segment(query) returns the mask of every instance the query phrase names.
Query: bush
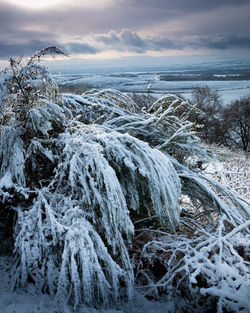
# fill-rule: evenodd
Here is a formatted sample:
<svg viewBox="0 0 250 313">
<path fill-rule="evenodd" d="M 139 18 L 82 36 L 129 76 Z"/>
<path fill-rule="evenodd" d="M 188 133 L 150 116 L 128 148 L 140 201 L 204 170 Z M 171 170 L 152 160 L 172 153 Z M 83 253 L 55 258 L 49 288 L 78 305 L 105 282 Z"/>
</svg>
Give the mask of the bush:
<svg viewBox="0 0 250 313">
<path fill-rule="evenodd" d="M 202 139 L 209 143 L 216 143 L 220 142 L 220 138 L 224 135 L 222 134 L 221 121 L 221 117 L 223 109 L 221 97 L 216 90 L 214 91 L 209 88 L 210 87 L 204 86 L 206 87 L 198 87 L 193 89 L 192 96 L 192 103 L 196 104 L 196 107 L 201 111 L 192 116 L 191 120 L 202 126 L 200 135 Z"/>
<path fill-rule="evenodd" d="M 223 139 L 223 143 L 227 146 L 233 148 L 240 148 L 249 153 L 250 128 L 249 122 L 250 118 L 250 96 L 231 102 L 228 106 L 226 106 L 222 112 L 222 119 Z"/>
<path fill-rule="evenodd" d="M 209 209 L 217 214 L 225 214 L 232 225 L 236 226 L 250 218 L 249 208 L 230 192 L 217 183 L 190 170 L 187 166 L 190 156 L 199 155 L 208 156 L 205 150 L 201 147 L 192 122 L 187 119 L 196 108 L 175 95 L 167 95 L 154 102 L 149 111 L 141 111 L 131 98 L 115 90 L 88 91 L 81 96 L 58 94 L 56 84 L 39 62 L 42 51 L 31 58 L 27 65 L 21 66 L 19 61 L 11 61 L 9 70 L 1 78 L 2 102 L 1 108 L 0 183 L 0 202 L 18 215 L 14 228 L 14 250 L 16 261 L 13 271 L 13 288 L 26 288 L 31 282 L 39 292 L 46 292 L 57 299 L 59 304 L 70 302 L 75 310 L 81 302 L 91 306 L 120 306 L 122 302 L 132 298 L 134 287 L 133 256 L 128 253 L 133 245 L 134 231 L 148 226 L 174 233 L 180 228 L 180 197 L 186 194 L 196 213 L 205 212 Z M 24 91 L 30 85 L 30 95 Z M 47 52 L 55 51 L 48 48 Z"/>
<path fill-rule="evenodd" d="M 202 110 L 190 117 L 192 121 L 202 125 L 201 134 L 201 138 L 211 144 L 212 143 L 221 144 L 232 149 L 242 149 L 245 151 L 249 151 L 249 145 L 250 129 L 249 125 L 250 113 L 250 97 L 244 97 L 229 104 L 223 106 L 222 101 L 217 91 L 213 91 L 208 87 L 198 87 L 193 90 L 192 98 L 192 102 L 195 103 L 197 108 Z"/>
<path fill-rule="evenodd" d="M 176 236 L 171 236 L 167 234 L 146 244 L 143 249 L 140 255 L 137 273 L 137 279 L 145 295 L 156 298 L 165 293 L 169 301 L 175 300 L 177 312 L 248 312 L 248 282 L 250 278 L 249 259 L 249 248 L 247 241 L 250 234 L 249 230 L 250 220 L 235 228 L 230 225 L 224 215 L 219 222 L 217 228 L 203 229 L 196 225 L 196 230 L 193 234 L 191 240 L 182 235 Z M 157 272 L 153 272 L 150 266 L 154 268 L 160 268 L 162 273 L 158 278 Z"/>
</svg>

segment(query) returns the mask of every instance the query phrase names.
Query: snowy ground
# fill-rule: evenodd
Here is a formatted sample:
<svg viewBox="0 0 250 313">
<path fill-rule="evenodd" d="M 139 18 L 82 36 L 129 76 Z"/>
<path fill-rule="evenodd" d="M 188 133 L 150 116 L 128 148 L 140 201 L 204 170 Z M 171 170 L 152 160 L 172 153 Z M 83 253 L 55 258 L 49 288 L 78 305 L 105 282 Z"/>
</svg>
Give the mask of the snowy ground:
<svg viewBox="0 0 250 313">
<path fill-rule="evenodd" d="M 0 275 L 1 279 L 0 288 L 0 313 L 58 313 L 58 304 L 47 295 L 38 295 L 34 293 L 32 286 L 25 292 L 11 292 L 11 284 L 10 271 L 13 264 L 13 257 L 0 256 Z M 119 309 L 107 309 L 97 310 L 89 308 L 82 304 L 77 310 L 77 313 L 175 313 L 174 305 L 170 303 L 169 304 L 156 302 L 147 300 L 138 294 L 137 294 L 132 302 L 125 305 Z M 64 312 L 59 313 L 70 313 L 74 311 L 69 306 L 64 308 Z"/>
</svg>

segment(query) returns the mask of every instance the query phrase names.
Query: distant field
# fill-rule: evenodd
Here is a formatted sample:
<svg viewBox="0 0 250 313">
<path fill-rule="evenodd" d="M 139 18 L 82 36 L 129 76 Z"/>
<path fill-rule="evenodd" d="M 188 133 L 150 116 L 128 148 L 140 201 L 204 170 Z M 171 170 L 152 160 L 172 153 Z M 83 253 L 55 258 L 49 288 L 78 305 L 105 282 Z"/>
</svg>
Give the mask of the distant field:
<svg viewBox="0 0 250 313">
<path fill-rule="evenodd" d="M 249 73 L 245 70 L 238 73 L 235 71 L 228 73 L 228 71 L 202 72 L 198 73 L 198 71 L 180 71 L 176 72 L 170 71 L 155 71 L 116 72 L 104 72 L 96 73 L 74 74 L 57 75 L 56 78 L 60 85 L 63 91 L 68 92 L 72 91 L 73 92 L 79 91 L 79 93 L 83 92 L 88 88 L 95 88 L 99 89 L 108 88 L 113 88 L 125 92 L 147 93 L 148 85 L 151 84 L 150 92 L 158 96 L 167 93 L 177 93 L 181 94 L 185 97 L 190 98 L 193 88 L 200 86 L 207 86 L 213 90 L 218 90 L 225 104 L 240 97 L 250 95 L 250 70 Z"/>
</svg>

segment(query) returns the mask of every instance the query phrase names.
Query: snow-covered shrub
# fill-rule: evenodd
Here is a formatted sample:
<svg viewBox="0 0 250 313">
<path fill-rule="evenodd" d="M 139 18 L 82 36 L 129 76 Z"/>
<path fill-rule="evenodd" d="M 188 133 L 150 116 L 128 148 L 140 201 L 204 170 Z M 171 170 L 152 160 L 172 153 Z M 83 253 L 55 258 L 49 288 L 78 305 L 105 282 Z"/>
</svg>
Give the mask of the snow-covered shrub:
<svg viewBox="0 0 250 313">
<path fill-rule="evenodd" d="M 180 189 L 180 181 L 170 161 L 161 152 L 152 149 L 146 144 L 128 135 L 119 134 L 113 131 L 107 134 L 101 127 L 83 126 L 78 125 L 59 135 L 56 141 L 52 141 L 55 151 L 60 151 L 57 160 L 53 159 L 52 152 L 39 147 L 39 141 L 32 141 L 30 150 L 37 147 L 56 163 L 53 175 L 49 182 L 39 181 L 45 185 L 34 189 L 33 200 L 29 207 L 17 206 L 18 222 L 16 229 L 17 235 L 15 243 L 15 252 L 20 256 L 15 271 L 15 284 L 25 286 L 29 276 L 36 285 L 39 291 L 46 291 L 62 299 L 69 299 L 76 306 L 81 302 L 93 305 L 101 304 L 116 303 L 123 299 L 130 299 L 132 295 L 133 277 L 132 267 L 127 248 L 130 243 L 134 228 L 129 215 L 129 209 L 133 210 L 146 215 L 157 215 L 162 224 L 167 224 L 174 229 L 179 223 L 178 200 Z M 27 154 L 34 159 L 35 152 Z"/>
<path fill-rule="evenodd" d="M 3 71 L 2 70 L 0 84 L 0 115 L 1 123 L 4 123 L 5 119 L 13 117 L 17 120 L 25 120 L 27 113 L 32 106 L 37 106 L 37 100 L 44 98 L 48 100 L 56 101 L 58 96 L 58 89 L 57 85 L 47 69 L 47 68 L 39 63 L 41 56 L 48 55 L 65 55 L 63 51 L 55 47 L 48 47 L 36 53 L 25 63 L 24 63 L 22 58 L 14 59 L 10 58 L 10 66 Z"/>
<path fill-rule="evenodd" d="M 244 223 L 237 227 L 233 227 L 224 216 L 219 219 L 218 225 L 216 229 L 199 229 L 193 234 L 192 238 L 188 238 L 182 235 L 177 235 L 173 236 L 169 235 L 159 237 L 154 240 L 147 243 L 143 248 L 140 257 L 140 261 L 138 265 L 137 278 L 139 284 L 145 295 L 157 298 L 164 295 L 167 299 L 175 302 L 177 310 L 181 312 L 216 312 L 220 313 L 225 312 L 248 312 L 249 308 L 249 291 L 250 269 L 249 257 L 250 221 Z M 155 272 L 151 270 L 154 268 Z"/>
<path fill-rule="evenodd" d="M 11 74 L 4 74 L 2 81 L 3 101 L 1 108 L 0 185 L 1 214 L 8 209 L 16 211 L 17 217 L 14 230 L 14 250 L 16 261 L 13 271 L 13 288 L 25 288 L 29 282 L 34 284 L 38 292 L 46 292 L 55 297 L 59 303 L 71 302 L 75 309 L 81 302 L 91 306 L 119 305 L 122 301 L 131 299 L 134 287 L 133 256 L 129 255 L 133 245 L 134 231 L 135 226 L 163 228 L 173 232 L 180 228 L 180 216 L 179 199 L 182 194 L 188 195 L 195 205 L 199 203 L 205 211 L 208 207 L 213 211 L 226 214 L 232 224 L 237 225 L 250 218 L 249 208 L 240 202 L 237 197 L 221 186 L 187 168 L 187 158 L 195 154 L 207 157 L 206 151 L 199 146 L 199 142 L 194 125 L 188 121 L 189 113 L 197 109 L 178 97 L 171 95 L 167 95 L 155 102 L 148 112 L 139 109 L 131 98 L 115 90 L 89 91 L 80 96 L 70 94 L 58 95 L 56 86 L 44 67 L 35 62 L 48 50 L 33 56 L 24 68 L 19 61 L 10 64 Z M 31 84 L 42 77 L 46 86 L 40 89 L 41 84 Z M 22 90 L 31 83 L 30 95 Z"/>
<path fill-rule="evenodd" d="M 211 210 L 219 213 L 225 213 L 232 222 L 240 223 L 250 216 L 249 206 L 239 201 L 234 195 L 221 185 L 214 182 L 205 176 L 196 173 L 188 169 L 186 165 L 187 161 L 190 157 L 199 156 L 208 160 L 209 156 L 206 151 L 201 145 L 193 124 L 188 121 L 188 117 L 197 109 L 175 95 L 166 95 L 155 102 L 150 108 L 150 112 L 136 112 L 137 109 L 130 98 L 124 95 L 122 99 L 127 98 L 128 108 L 132 108 L 132 112 L 127 109 L 123 109 L 125 104 L 121 100 L 120 92 L 115 99 L 115 91 L 110 89 L 101 91 L 92 90 L 87 92 L 81 96 L 65 95 L 64 100 L 67 107 L 76 109 L 78 115 L 77 119 L 85 123 L 95 123 L 100 124 L 109 129 L 113 129 L 122 133 L 127 133 L 141 140 L 145 141 L 158 150 L 162 151 L 172 162 L 181 180 L 182 186 L 182 193 L 188 195 L 195 206 L 202 207 L 202 210 Z M 84 110 L 81 116 L 80 110 Z M 82 103 L 82 109 L 79 108 Z"/>
<path fill-rule="evenodd" d="M 207 148 L 212 150 L 216 153 L 217 157 L 216 159 L 206 165 L 204 169 L 204 174 L 223 185 L 231 191 L 239 196 L 243 200 L 250 201 L 250 161 L 249 157 L 246 152 L 240 151 L 232 151 L 224 147 L 219 147 L 214 145 Z"/>
</svg>

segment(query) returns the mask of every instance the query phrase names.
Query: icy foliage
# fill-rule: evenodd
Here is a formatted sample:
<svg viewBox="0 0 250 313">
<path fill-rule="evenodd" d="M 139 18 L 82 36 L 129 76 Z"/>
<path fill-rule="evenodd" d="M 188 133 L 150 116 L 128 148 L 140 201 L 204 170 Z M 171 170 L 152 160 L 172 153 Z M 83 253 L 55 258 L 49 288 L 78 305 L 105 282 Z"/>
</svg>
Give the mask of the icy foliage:
<svg viewBox="0 0 250 313">
<path fill-rule="evenodd" d="M 90 97 L 92 101 L 93 96 L 94 97 L 102 102 L 104 100 L 106 100 L 112 104 L 116 104 L 117 105 L 123 109 L 127 109 L 131 112 L 137 112 L 139 109 L 135 102 L 129 97 L 125 94 L 113 89 L 106 89 L 101 91 L 97 90 L 91 90 L 84 93 L 84 97 Z"/>
<path fill-rule="evenodd" d="M 204 169 L 204 174 L 215 181 L 223 185 L 231 191 L 239 196 L 242 200 L 250 202 L 250 162 L 249 158 L 247 154 L 241 151 L 232 151 L 226 148 L 216 146 L 212 146 L 207 148 L 209 148 L 216 152 L 218 158 L 212 162 L 206 165 Z"/>
<path fill-rule="evenodd" d="M 126 134 L 122 135 L 118 133 L 112 132 L 105 136 L 101 135 L 98 138 L 104 147 L 104 153 L 112 166 L 118 174 L 119 179 L 129 207 L 141 214 L 140 210 L 146 210 L 149 216 L 152 214 L 158 216 L 162 224 L 168 224 L 173 228 L 178 225 L 179 219 L 178 200 L 180 193 L 180 180 L 171 162 L 159 151 L 155 149 L 151 149 L 148 145 L 133 137 Z"/>
<path fill-rule="evenodd" d="M 179 204 L 181 195 L 188 195 L 191 202 L 203 213 L 209 208 L 213 212 L 224 213 L 235 227 L 250 218 L 250 209 L 227 189 L 187 168 L 187 158 L 196 154 L 208 158 L 206 151 L 200 146 L 194 125 L 188 121 L 189 113 L 197 109 L 176 96 L 167 95 L 154 103 L 148 111 L 140 110 L 128 96 L 111 89 L 100 91 L 93 90 L 80 95 L 68 94 L 61 96 L 45 68 L 35 61 L 47 51 L 41 52 L 33 56 L 25 67 L 20 61 L 11 61 L 10 67 L 1 80 L 3 94 L 0 121 L 0 203 L 4 210 L 14 210 L 17 215 L 14 230 L 14 251 L 16 260 L 12 280 L 14 288 L 28 288 L 29 282 L 33 284 L 38 292 L 46 292 L 57 300 L 59 306 L 69 302 L 76 309 L 82 303 L 91 306 L 119 306 L 123 302 L 132 298 L 134 290 L 133 258 L 129 253 L 133 253 L 135 227 L 154 227 L 174 232 L 181 228 L 180 218 L 181 212 Z"/>
<path fill-rule="evenodd" d="M 198 229 L 191 239 L 181 236 L 163 236 L 150 242 L 145 245 L 140 256 L 140 260 L 137 273 L 137 278 L 145 295 L 158 297 L 166 292 L 170 300 L 176 299 L 177 310 L 181 312 L 185 310 L 195 312 L 226 312 L 248 312 L 249 308 L 249 281 L 250 277 L 249 248 L 250 231 L 249 230 L 250 222 L 248 221 L 235 228 L 232 227 L 225 217 L 221 217 L 219 221 L 216 230 L 211 230 Z M 154 267 L 160 264 L 162 274 L 160 278 L 155 275 L 149 270 L 149 266 Z"/>
<path fill-rule="evenodd" d="M 120 92 L 108 89 L 101 91 L 92 90 L 85 93 L 81 96 L 69 95 L 65 95 L 64 102 L 67 107 L 74 110 L 76 116 L 84 123 L 97 123 L 116 130 L 122 133 L 128 133 L 133 136 L 146 142 L 160 150 L 166 151 L 181 160 L 186 159 L 189 155 L 194 153 L 206 158 L 208 157 L 205 150 L 199 146 L 199 139 L 193 123 L 188 122 L 188 116 L 198 109 L 174 95 L 167 95 L 162 98 L 153 105 L 148 112 L 138 108 L 131 98 L 125 95 L 121 96 Z"/>
<path fill-rule="evenodd" d="M 8 176 L 10 185 L 12 185 L 12 183 L 16 183 L 19 187 L 26 187 L 26 180 L 24 172 L 25 163 L 24 148 L 24 144 L 20 136 L 21 134 L 19 129 L 13 129 L 13 127 L 7 126 L 3 128 L 1 135 L 0 150 L 0 158 L 1 162 L 0 175 L 2 184 L 0 185 L 4 186 L 4 181 Z"/>
<path fill-rule="evenodd" d="M 36 52 L 25 64 L 22 58 L 14 59 L 10 58 L 10 66 L 0 73 L 1 74 L 0 83 L 0 124 L 5 123 L 12 118 L 23 121 L 26 117 L 26 115 L 30 108 L 37 106 L 37 101 L 41 98 L 54 101 L 54 102 L 59 100 L 58 95 L 58 88 L 52 76 L 49 72 L 47 68 L 39 63 L 41 57 L 48 54 L 53 55 L 55 54 L 60 55 L 65 55 L 61 50 L 55 47 L 49 47 Z"/>
<path fill-rule="evenodd" d="M 219 183 L 211 179 L 205 175 L 193 172 L 182 165 L 176 161 L 172 159 L 173 162 L 181 180 L 182 184 L 182 192 L 184 195 L 188 195 L 194 207 L 198 208 L 202 208 L 202 211 L 215 211 L 220 214 L 225 214 L 231 222 L 235 225 L 239 224 L 250 218 L 250 209 L 248 203 L 244 201 L 242 201 L 229 190 Z"/>
<path fill-rule="evenodd" d="M 205 149 L 201 146 L 193 124 L 188 121 L 188 117 L 197 109 L 193 106 L 174 95 L 166 95 L 155 102 L 151 107 L 150 112 L 135 112 L 135 105 L 131 113 L 128 109 L 120 109 L 120 93 L 117 94 L 117 100 L 114 104 L 115 96 L 115 92 L 110 90 L 98 91 L 93 90 L 85 93 L 81 96 L 65 95 L 64 102 L 67 107 L 76 108 L 78 114 L 77 119 L 86 123 L 86 115 L 88 122 L 101 124 L 108 129 L 114 129 L 119 132 L 123 133 L 127 133 L 141 140 L 148 142 L 150 146 L 162 151 L 167 157 L 172 156 L 171 160 L 181 179 L 182 185 L 182 193 L 189 195 L 196 207 L 196 203 L 201 204 L 203 210 L 210 209 L 219 213 L 225 213 L 232 222 L 240 223 L 250 216 L 249 205 L 242 202 L 223 186 L 202 175 L 198 175 L 186 167 L 187 159 L 196 155 L 207 160 L 209 156 Z M 127 97 L 128 108 L 132 106 L 130 97 Z M 83 117 L 80 113 L 80 104 L 82 103 Z M 121 105 L 124 108 L 124 102 Z"/>
<path fill-rule="evenodd" d="M 19 284 L 23 287 L 27 285 L 27 278 L 31 279 L 39 292 L 45 291 L 58 299 L 58 303 L 64 304 L 69 301 L 76 307 L 81 302 L 92 305 L 105 305 L 119 301 L 121 297 L 131 298 L 132 293 L 133 277 L 126 249 L 122 240 L 116 233 L 116 245 L 120 244 L 118 253 L 109 252 L 102 239 L 92 224 L 85 218 L 86 212 L 67 198 L 55 197 L 45 188 L 40 192 L 31 209 L 24 212 L 18 210 L 20 226 L 15 245 L 16 252 L 21 256 L 16 265 L 13 284 Z"/>
<path fill-rule="evenodd" d="M 128 135 L 124 135 L 114 132 L 107 133 L 100 128 L 78 125 L 59 135 L 56 141 L 51 140 L 55 151 L 61 151 L 57 156 L 53 176 L 49 182 L 40 180 L 40 184 L 47 186 L 33 189 L 32 202 L 29 207 L 16 207 L 18 214 L 18 222 L 16 228 L 15 252 L 19 256 L 15 270 L 14 285 L 26 286 L 28 277 L 35 283 L 39 291 L 48 291 L 51 295 L 55 295 L 61 299 L 68 299 L 76 306 L 81 302 L 93 305 L 101 304 L 116 303 L 124 298 L 130 299 L 132 295 L 133 278 L 132 267 L 127 251 L 126 240 L 128 244 L 134 231 L 128 208 L 139 211 L 143 209 L 149 215 L 156 214 L 162 223 L 167 223 L 173 228 L 179 224 L 178 198 L 180 193 L 180 184 L 178 176 L 170 162 L 161 152 L 152 149 L 146 144 Z M 26 162 L 35 163 L 34 156 L 40 153 L 50 161 L 54 163 L 55 157 L 50 150 L 42 145 L 44 141 L 33 139 L 29 147 Z"/>
</svg>

